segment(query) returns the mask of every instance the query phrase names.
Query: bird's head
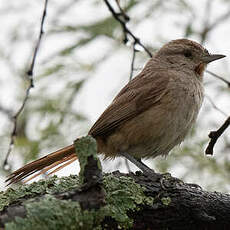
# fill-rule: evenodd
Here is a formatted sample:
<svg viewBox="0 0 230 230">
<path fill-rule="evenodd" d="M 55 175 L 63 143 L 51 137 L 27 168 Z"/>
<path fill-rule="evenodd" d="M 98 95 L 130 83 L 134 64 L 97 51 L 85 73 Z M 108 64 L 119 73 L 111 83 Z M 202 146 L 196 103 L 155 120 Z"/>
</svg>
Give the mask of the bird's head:
<svg viewBox="0 0 230 230">
<path fill-rule="evenodd" d="M 165 62 L 169 65 L 170 68 L 174 67 L 179 69 L 182 68 L 189 69 L 193 71 L 200 76 L 202 76 L 207 64 L 211 62 L 225 57 L 225 55 L 217 54 L 210 54 L 207 49 L 206 49 L 198 43 L 187 39 L 178 39 L 170 42 L 165 45 L 156 53 L 155 57 Z"/>
</svg>

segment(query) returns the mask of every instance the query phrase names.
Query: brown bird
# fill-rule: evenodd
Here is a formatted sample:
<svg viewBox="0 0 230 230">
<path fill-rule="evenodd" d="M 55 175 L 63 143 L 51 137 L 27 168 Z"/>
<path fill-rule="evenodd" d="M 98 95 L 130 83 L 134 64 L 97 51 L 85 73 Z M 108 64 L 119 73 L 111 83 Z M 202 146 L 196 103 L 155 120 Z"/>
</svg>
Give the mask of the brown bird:
<svg viewBox="0 0 230 230">
<path fill-rule="evenodd" d="M 203 74 L 207 64 L 218 59 L 225 57 L 224 55 L 215 54 L 211 54 L 199 44 L 193 41 L 185 39 L 178 39 L 170 42 L 163 46 L 148 62 L 140 73 L 121 90 L 109 106 L 103 113 L 92 127 L 88 134 L 95 138 L 97 142 L 98 153 L 104 154 L 105 158 L 113 158 L 119 156 L 124 156 L 146 173 L 153 173 L 153 171 L 140 161 L 143 158 L 153 158 L 159 155 L 168 155 L 169 151 L 175 146 L 181 143 L 194 123 L 196 119 L 203 100 Z M 7 180 L 10 183 L 15 183 L 35 173 L 32 178 L 53 168 L 59 165 L 53 172 L 57 171 L 69 164 L 77 159 L 77 155 L 73 144 L 46 156 L 30 163 L 10 174 Z"/>
</svg>

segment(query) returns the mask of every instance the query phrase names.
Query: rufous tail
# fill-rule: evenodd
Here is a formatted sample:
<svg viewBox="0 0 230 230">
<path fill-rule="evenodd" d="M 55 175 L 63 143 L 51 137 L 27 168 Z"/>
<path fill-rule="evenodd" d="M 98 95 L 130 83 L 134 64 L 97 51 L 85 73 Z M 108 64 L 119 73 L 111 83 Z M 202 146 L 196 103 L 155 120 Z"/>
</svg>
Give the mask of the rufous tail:
<svg viewBox="0 0 230 230">
<path fill-rule="evenodd" d="M 8 184 L 16 183 L 22 180 L 27 177 L 30 177 L 24 181 L 25 182 L 26 182 L 40 175 L 41 174 L 45 173 L 49 170 L 52 169 L 57 166 L 60 165 L 60 166 L 56 168 L 52 171 L 48 173 L 48 175 L 58 171 L 63 168 L 70 164 L 74 161 L 77 160 L 77 155 L 75 154 L 75 150 L 74 145 L 70 145 L 57 151 L 43 157 L 30 163 L 15 171 L 9 175 L 7 180 Z M 28 176 L 32 175 L 31 177 Z"/>
</svg>

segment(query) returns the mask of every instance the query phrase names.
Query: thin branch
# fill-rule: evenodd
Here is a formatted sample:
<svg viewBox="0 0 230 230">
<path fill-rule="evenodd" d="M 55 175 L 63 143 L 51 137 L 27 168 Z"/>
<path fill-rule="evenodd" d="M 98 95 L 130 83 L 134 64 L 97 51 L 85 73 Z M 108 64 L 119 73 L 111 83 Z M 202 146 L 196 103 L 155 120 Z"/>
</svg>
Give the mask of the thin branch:
<svg viewBox="0 0 230 230">
<path fill-rule="evenodd" d="M 230 7 L 226 12 L 216 19 L 214 23 L 209 26 L 209 30 L 210 30 L 217 26 L 224 21 L 230 17 Z"/>
<path fill-rule="evenodd" d="M 139 51 L 135 49 L 135 41 L 132 46 L 132 56 L 131 65 L 130 74 L 129 81 L 131 81 L 133 77 L 134 67 L 135 60 L 136 56 L 136 52 L 137 52 Z"/>
<path fill-rule="evenodd" d="M 210 32 L 209 27 L 210 16 L 211 10 L 211 6 L 213 2 L 214 1 L 208 1 L 210 0 L 206 1 L 205 14 L 204 22 L 203 25 L 204 23 L 204 28 L 202 32 L 200 33 L 201 37 L 201 39 L 200 43 L 203 45 L 207 37 L 209 30 Z"/>
<path fill-rule="evenodd" d="M 219 129 L 215 131 L 211 131 L 209 134 L 210 139 L 211 139 L 205 151 L 206 155 L 213 155 L 213 150 L 214 146 L 216 143 L 218 139 L 230 125 L 230 116 L 229 116 L 224 123 Z"/>
<path fill-rule="evenodd" d="M 123 12 L 119 13 L 116 13 L 112 6 L 111 5 L 108 1 L 109 0 L 104 0 L 104 1 L 107 6 L 109 10 L 112 14 L 115 19 L 119 22 L 123 29 L 125 36 L 124 41 L 126 44 L 128 40 L 127 35 L 131 36 L 134 42 L 142 47 L 149 56 L 150 57 L 152 57 L 152 55 L 151 53 L 145 45 L 143 45 L 139 38 L 136 37 L 128 28 L 126 23 L 128 22 L 120 17 L 120 16 L 122 13 Z"/>
<path fill-rule="evenodd" d="M 216 105 L 212 99 L 213 98 L 209 97 L 206 93 L 205 96 L 208 100 L 214 109 L 216 110 L 226 117 L 228 116 L 225 112 L 218 107 Z"/>
<path fill-rule="evenodd" d="M 222 81 L 227 84 L 228 88 L 230 88 L 230 81 L 229 81 L 218 75 L 208 70 L 204 71 L 206 72 L 212 76 Z"/>
<path fill-rule="evenodd" d="M 204 27 L 208 27 L 209 26 L 209 22 L 211 13 L 211 9 L 212 7 L 213 1 L 208 1 L 210 0 L 206 1 L 205 11 L 204 20 Z"/>
<path fill-rule="evenodd" d="M 44 6 L 43 13 L 41 21 L 39 36 L 38 40 L 36 44 L 33 57 L 31 65 L 28 71 L 27 72 L 28 76 L 32 77 L 30 78 L 32 79 L 33 74 L 34 66 L 36 59 L 37 55 L 40 45 L 44 32 L 43 27 L 44 27 L 44 23 L 47 12 L 47 10 L 48 0 L 45 0 L 45 4 Z M 32 88 L 33 86 L 33 80 L 32 82 Z"/>
<path fill-rule="evenodd" d="M 34 87 L 33 76 L 34 65 L 35 65 L 37 55 L 40 45 L 44 32 L 43 28 L 47 10 L 48 0 L 45 0 L 45 2 L 42 16 L 40 28 L 39 37 L 35 47 L 34 53 L 30 67 L 28 71 L 27 70 L 27 74 L 29 77 L 29 84 L 26 90 L 25 96 L 23 101 L 17 112 L 16 112 L 14 116 L 12 116 L 13 124 L 13 128 L 10 135 L 10 141 L 8 149 L 6 155 L 3 165 L 3 166 L 5 169 L 7 165 L 8 167 L 8 159 L 14 145 L 16 136 L 17 134 L 17 126 L 18 118 L 24 109 L 29 97 L 30 92 L 33 87 Z"/>
<path fill-rule="evenodd" d="M 207 17 L 204 23 L 204 28 L 202 32 L 200 33 L 201 39 L 201 44 L 203 44 L 207 37 L 208 33 L 216 27 L 221 23 L 226 20 L 230 17 L 230 8 L 223 14 L 216 19 L 212 24 L 209 24 L 209 22 L 211 6 L 212 1 L 207 1 L 206 13 L 207 11 L 206 17 Z"/>
<path fill-rule="evenodd" d="M 129 21 L 130 19 L 130 18 L 125 12 L 121 6 L 120 4 L 120 0 L 115 0 L 120 11 L 122 16 L 123 16 L 125 21 Z"/>
</svg>

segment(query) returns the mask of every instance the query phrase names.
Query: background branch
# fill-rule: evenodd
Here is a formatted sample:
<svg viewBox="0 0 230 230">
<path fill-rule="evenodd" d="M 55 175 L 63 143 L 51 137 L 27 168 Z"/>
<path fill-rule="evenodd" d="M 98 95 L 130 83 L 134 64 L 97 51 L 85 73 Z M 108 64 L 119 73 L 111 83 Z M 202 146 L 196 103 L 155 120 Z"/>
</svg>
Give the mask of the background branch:
<svg viewBox="0 0 230 230">
<path fill-rule="evenodd" d="M 134 65 L 136 56 L 136 52 L 137 52 L 139 51 L 135 49 L 135 41 L 132 45 L 132 54 L 131 65 L 130 74 L 129 81 L 131 81 L 132 80 L 135 67 Z"/>
<path fill-rule="evenodd" d="M 10 136 L 10 141 L 8 149 L 6 154 L 5 159 L 3 163 L 3 167 L 5 168 L 9 167 L 8 163 L 8 159 L 9 157 L 15 142 L 15 140 L 17 133 L 17 126 L 18 118 L 24 109 L 29 97 L 30 92 L 33 87 L 34 87 L 33 76 L 34 65 L 35 65 L 37 55 L 40 45 L 42 37 L 44 33 L 44 32 L 43 28 L 47 10 L 48 0 L 45 0 L 45 2 L 42 16 L 40 28 L 39 37 L 37 42 L 35 48 L 31 64 L 29 70 L 28 69 L 27 74 L 29 77 L 29 84 L 26 90 L 25 96 L 23 100 L 21 105 L 18 110 L 12 118 L 13 122 L 13 127 Z"/>
<path fill-rule="evenodd" d="M 228 117 L 221 127 L 218 130 L 210 132 L 209 135 L 209 136 L 211 139 L 205 151 L 206 155 L 213 155 L 213 150 L 214 146 L 216 143 L 218 139 L 224 132 L 229 126 L 230 124 L 230 117 Z"/>
<path fill-rule="evenodd" d="M 230 88 L 230 81 L 229 81 L 218 75 L 208 70 L 206 70 L 207 73 L 216 78 L 227 84 L 228 88 Z"/>
<path fill-rule="evenodd" d="M 205 97 L 210 103 L 215 110 L 219 112 L 226 117 L 229 116 L 215 104 L 211 97 L 206 94 L 205 93 Z"/>
<path fill-rule="evenodd" d="M 209 33 L 221 23 L 228 19 L 230 16 L 230 8 L 223 14 L 216 19 L 211 25 L 209 22 L 209 20 L 211 16 L 210 14 L 211 10 L 211 6 L 213 2 L 214 1 L 207 1 L 206 8 L 205 18 L 204 23 L 204 27 L 201 33 L 200 32 L 201 40 L 201 45 L 202 43 L 203 45 L 207 38 Z"/>
<path fill-rule="evenodd" d="M 111 5 L 108 0 L 104 0 L 105 3 L 115 19 L 120 23 L 123 29 L 125 37 L 124 38 L 124 43 L 127 43 L 128 41 L 128 36 L 126 35 L 130 35 L 135 43 L 141 46 L 144 50 L 149 56 L 150 57 L 152 57 L 152 55 L 148 48 L 141 42 L 139 38 L 138 38 L 131 32 L 127 26 L 127 21 L 126 17 L 120 17 L 120 15 L 124 15 L 122 13 L 123 11 L 117 14 Z"/>
</svg>

